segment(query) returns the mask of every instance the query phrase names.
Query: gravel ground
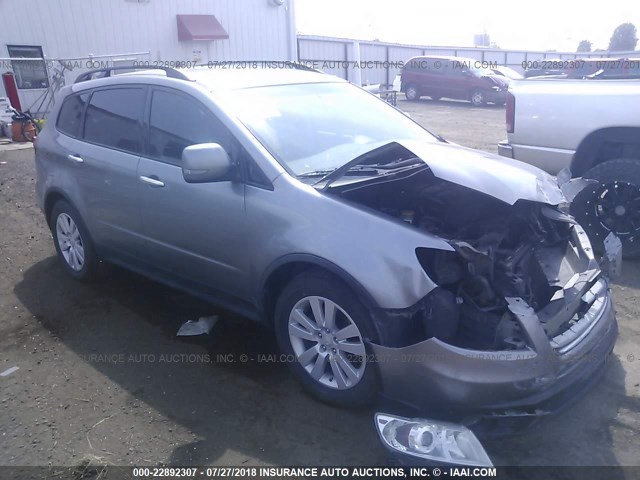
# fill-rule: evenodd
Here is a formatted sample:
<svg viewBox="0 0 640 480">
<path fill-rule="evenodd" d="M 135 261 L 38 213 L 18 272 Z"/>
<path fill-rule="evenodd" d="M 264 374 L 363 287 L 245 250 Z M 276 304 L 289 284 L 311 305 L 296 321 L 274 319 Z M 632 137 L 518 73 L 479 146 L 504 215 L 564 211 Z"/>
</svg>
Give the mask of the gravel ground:
<svg viewBox="0 0 640 480">
<path fill-rule="evenodd" d="M 200 464 L 213 465 L 348 465 L 381 464 L 385 458 L 372 425 L 372 411 L 346 411 L 322 405 L 304 394 L 282 365 L 272 362 L 268 355 L 277 352 L 272 334 L 249 322 L 123 270 L 109 267 L 103 279 L 87 286 L 69 279 L 57 262 L 50 233 L 35 203 L 33 150 L 5 151 L 0 148 L 0 373 L 15 365 L 20 369 L 0 380 L 0 465 L 75 465 L 90 456 L 114 465 Z M 564 414 L 544 421 L 538 429 L 507 439 L 486 443 L 488 452 L 497 464 L 542 465 L 640 465 L 640 329 L 639 324 L 640 264 L 626 262 L 623 276 L 613 288 L 620 324 L 620 337 L 604 379 Z M 504 108 L 493 107 L 478 109 L 463 103 L 425 100 L 417 103 L 398 102 L 417 121 L 456 143 L 495 152 L 497 142 L 504 137 Z M 209 337 L 177 338 L 174 333 L 185 320 L 216 312 L 221 318 Z"/>
</svg>

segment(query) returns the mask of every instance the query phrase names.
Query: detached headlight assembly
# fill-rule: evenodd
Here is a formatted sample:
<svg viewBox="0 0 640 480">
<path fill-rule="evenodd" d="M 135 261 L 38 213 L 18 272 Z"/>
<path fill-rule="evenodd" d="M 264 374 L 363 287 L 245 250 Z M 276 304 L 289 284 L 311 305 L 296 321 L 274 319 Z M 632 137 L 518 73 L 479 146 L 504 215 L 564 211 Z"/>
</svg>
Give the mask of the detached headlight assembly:
<svg viewBox="0 0 640 480">
<path fill-rule="evenodd" d="M 376 428 L 382 441 L 386 447 L 394 452 L 440 463 L 455 465 L 486 466 L 493 466 L 486 452 L 472 431 L 461 425 L 423 419 L 409 419 L 381 413 L 376 413 L 375 418 Z"/>
</svg>

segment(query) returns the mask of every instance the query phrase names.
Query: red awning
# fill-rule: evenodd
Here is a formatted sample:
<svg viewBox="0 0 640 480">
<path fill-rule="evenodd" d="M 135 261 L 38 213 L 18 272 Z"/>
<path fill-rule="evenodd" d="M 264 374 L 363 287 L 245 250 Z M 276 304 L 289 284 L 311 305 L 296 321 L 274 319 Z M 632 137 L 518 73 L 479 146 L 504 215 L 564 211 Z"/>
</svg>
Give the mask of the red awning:
<svg viewBox="0 0 640 480">
<path fill-rule="evenodd" d="M 214 15 L 177 15 L 178 37 L 179 41 L 207 41 L 221 39 L 228 39 L 229 35 L 219 22 Z"/>
</svg>

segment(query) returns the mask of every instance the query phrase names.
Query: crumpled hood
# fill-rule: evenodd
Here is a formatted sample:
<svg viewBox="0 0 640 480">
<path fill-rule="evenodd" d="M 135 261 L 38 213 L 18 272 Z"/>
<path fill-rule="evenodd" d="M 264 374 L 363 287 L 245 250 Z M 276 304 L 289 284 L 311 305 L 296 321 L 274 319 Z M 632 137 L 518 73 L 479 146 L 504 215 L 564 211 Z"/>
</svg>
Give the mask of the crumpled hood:
<svg viewBox="0 0 640 480">
<path fill-rule="evenodd" d="M 429 143 L 405 140 L 396 142 L 409 150 L 428 165 L 436 177 L 487 194 L 512 205 L 519 200 L 529 200 L 553 205 L 557 205 L 565 201 L 564 197 L 554 177 L 535 167 L 515 160 L 511 160 L 495 155 L 451 144 L 441 143 Z"/>
</svg>

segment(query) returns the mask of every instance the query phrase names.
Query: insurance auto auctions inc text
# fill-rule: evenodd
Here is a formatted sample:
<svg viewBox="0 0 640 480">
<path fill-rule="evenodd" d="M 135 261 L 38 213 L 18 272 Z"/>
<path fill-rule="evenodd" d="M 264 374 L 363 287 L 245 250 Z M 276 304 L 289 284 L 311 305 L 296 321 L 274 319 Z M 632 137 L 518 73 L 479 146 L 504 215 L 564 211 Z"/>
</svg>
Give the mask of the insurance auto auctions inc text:
<svg viewBox="0 0 640 480">
<path fill-rule="evenodd" d="M 254 475 L 260 478 L 277 478 L 286 479 L 309 478 L 350 478 L 354 477 L 363 478 L 400 478 L 453 477 L 497 477 L 497 472 L 495 467 L 445 467 L 441 468 L 435 467 L 323 467 L 261 467 L 255 469 Z"/>
</svg>

